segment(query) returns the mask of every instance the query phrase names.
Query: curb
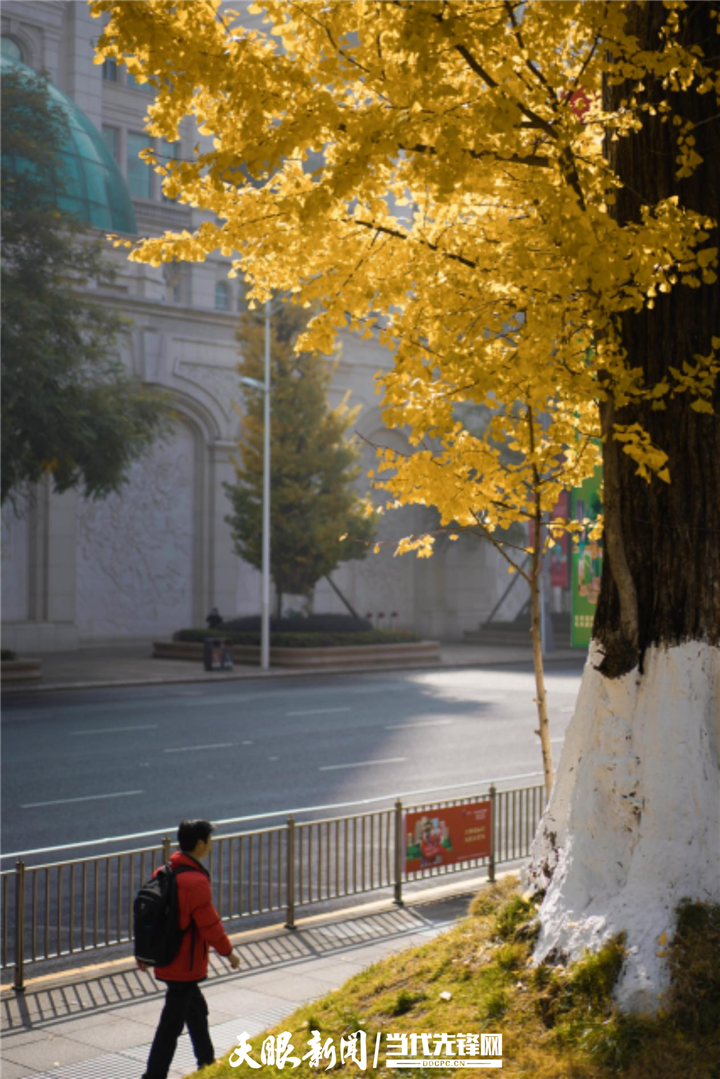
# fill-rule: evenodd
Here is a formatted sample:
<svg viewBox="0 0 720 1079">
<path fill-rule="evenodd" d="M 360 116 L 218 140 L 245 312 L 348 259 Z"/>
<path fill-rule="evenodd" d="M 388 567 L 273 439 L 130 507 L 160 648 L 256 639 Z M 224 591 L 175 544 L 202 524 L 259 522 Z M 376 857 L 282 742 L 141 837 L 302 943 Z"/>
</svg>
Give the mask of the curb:
<svg viewBox="0 0 720 1079">
<path fill-rule="evenodd" d="M 344 668 L 273 668 L 267 672 L 256 670 L 234 674 L 216 674 L 209 678 L 203 674 L 168 676 L 153 678 L 108 679 L 104 680 L 66 683 L 23 684 L 17 683 L 2 686 L 2 693 L 32 694 L 47 691 L 108 689 L 132 687 L 206 683 L 213 684 L 305 676 L 321 675 L 325 676 L 398 671 L 429 671 L 463 669 L 483 669 L 510 666 L 532 665 L 532 655 L 525 658 L 479 660 L 451 662 L 409 667 L 405 664 L 382 666 L 355 666 Z M 586 658 L 585 652 L 574 655 L 544 656 L 544 665 L 577 663 L 583 666 Z"/>
</svg>

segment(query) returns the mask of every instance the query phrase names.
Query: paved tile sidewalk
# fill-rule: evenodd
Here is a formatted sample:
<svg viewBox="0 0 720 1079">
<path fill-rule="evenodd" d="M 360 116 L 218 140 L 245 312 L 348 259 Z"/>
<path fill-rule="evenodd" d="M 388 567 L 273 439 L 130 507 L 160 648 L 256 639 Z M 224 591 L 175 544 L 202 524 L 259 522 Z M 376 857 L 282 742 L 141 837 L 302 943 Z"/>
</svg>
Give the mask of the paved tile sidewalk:
<svg viewBox="0 0 720 1079">
<path fill-rule="evenodd" d="M 420 897 L 401 909 L 378 903 L 373 910 L 310 918 L 293 933 L 280 928 L 238 934 L 232 937 L 242 957 L 242 968 L 236 973 L 215 956 L 204 991 L 209 1003 L 213 1040 L 218 1056 L 228 1052 L 244 1030 L 252 1038 L 303 1004 L 340 987 L 351 975 L 394 952 L 426 942 L 461 918 L 483 879 L 479 878 L 454 892 L 451 885 Z M 106 969 L 75 973 L 29 984 L 25 994 L 5 993 L 1 1002 L 2 1044 L 0 1052 L 3 1079 L 140 1079 L 161 1007 L 162 991 L 150 976 L 123 962 Z M 174 1079 L 190 1074 L 196 1066 L 187 1034 L 181 1038 L 170 1075 Z"/>
<path fill-rule="evenodd" d="M 8 683 L 3 688 L 7 693 L 24 692 L 41 692 L 47 689 L 94 688 L 197 682 L 213 683 L 251 679 L 278 678 L 301 675 L 327 675 L 368 671 L 377 672 L 379 668 L 373 666 L 331 671 L 284 668 L 277 668 L 265 673 L 255 666 L 236 666 L 232 672 L 206 672 L 199 663 L 152 658 L 152 641 L 90 647 L 68 652 L 42 654 L 43 676 L 40 682 Z M 484 667 L 533 662 L 529 641 L 527 646 L 503 646 L 472 643 L 441 644 L 439 668 Z M 546 657 L 551 662 L 573 662 L 581 666 L 585 658 L 584 651 L 576 649 L 560 649 Z M 393 670 L 387 666 L 380 670 Z"/>
</svg>

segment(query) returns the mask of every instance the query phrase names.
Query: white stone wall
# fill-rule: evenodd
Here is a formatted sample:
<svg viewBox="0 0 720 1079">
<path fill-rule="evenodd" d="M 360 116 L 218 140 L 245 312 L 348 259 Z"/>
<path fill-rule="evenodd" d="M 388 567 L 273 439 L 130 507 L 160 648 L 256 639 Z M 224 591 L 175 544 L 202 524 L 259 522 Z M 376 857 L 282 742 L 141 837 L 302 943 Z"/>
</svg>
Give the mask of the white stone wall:
<svg viewBox="0 0 720 1079">
<path fill-rule="evenodd" d="M 81 638 L 116 638 L 126 636 L 164 634 L 193 623 L 194 508 L 197 434 L 181 419 L 170 441 L 155 445 L 148 457 L 134 464 L 123 492 L 98 501 L 79 498 L 77 516 L 77 596 L 76 619 Z"/>
</svg>

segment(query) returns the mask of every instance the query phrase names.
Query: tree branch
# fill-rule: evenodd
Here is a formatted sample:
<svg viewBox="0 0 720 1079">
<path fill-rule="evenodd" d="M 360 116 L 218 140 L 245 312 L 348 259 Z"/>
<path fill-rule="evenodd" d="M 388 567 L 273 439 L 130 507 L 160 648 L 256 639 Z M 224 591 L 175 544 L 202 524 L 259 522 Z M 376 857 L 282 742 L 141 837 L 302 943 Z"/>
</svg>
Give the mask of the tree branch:
<svg viewBox="0 0 720 1079">
<path fill-rule="evenodd" d="M 402 240 L 406 241 L 410 238 L 408 234 L 393 228 L 357 218 L 345 218 L 346 223 L 359 225 L 365 228 L 371 229 Z M 474 269 L 479 268 L 477 263 L 461 255 L 443 250 L 429 240 L 418 240 L 420 244 L 449 259 L 456 261 L 469 268 Z"/>
<path fill-rule="evenodd" d="M 525 155 L 514 154 L 509 157 L 500 157 L 492 151 L 477 151 L 463 147 L 461 151 L 475 160 L 480 160 L 488 158 L 496 162 L 507 162 L 541 168 L 552 168 L 552 161 L 544 155 L 533 154 Z M 405 146 L 400 143 L 397 147 L 407 153 L 427 153 L 431 155 L 437 155 L 437 150 L 433 146 L 419 143 L 412 146 Z"/>
<path fill-rule="evenodd" d="M 476 512 L 472 511 L 475 518 L 482 537 L 488 540 L 508 563 L 514 572 L 516 572 L 530 585 L 530 577 L 519 564 L 515 562 L 503 549 L 505 545 L 501 541 L 497 540 L 482 522 Z"/>
</svg>

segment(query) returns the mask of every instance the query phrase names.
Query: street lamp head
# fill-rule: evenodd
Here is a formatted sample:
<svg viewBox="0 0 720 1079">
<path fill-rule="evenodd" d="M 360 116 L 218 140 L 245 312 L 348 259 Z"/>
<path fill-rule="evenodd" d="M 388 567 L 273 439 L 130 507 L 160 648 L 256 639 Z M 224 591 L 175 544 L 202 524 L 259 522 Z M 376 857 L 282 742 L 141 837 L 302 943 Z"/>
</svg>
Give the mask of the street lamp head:
<svg viewBox="0 0 720 1079">
<path fill-rule="evenodd" d="M 264 383 L 257 379 L 247 376 L 241 376 L 240 380 L 243 385 L 265 392 L 265 387 Z"/>
</svg>

